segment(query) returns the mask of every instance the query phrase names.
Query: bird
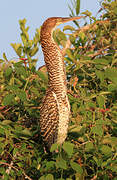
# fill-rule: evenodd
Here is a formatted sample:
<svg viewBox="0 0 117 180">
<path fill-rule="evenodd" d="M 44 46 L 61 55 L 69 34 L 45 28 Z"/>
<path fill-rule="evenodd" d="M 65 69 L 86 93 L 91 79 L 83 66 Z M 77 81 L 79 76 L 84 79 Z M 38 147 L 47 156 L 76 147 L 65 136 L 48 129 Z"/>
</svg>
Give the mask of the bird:
<svg viewBox="0 0 117 180">
<path fill-rule="evenodd" d="M 67 94 L 67 84 L 65 67 L 64 60 L 64 56 L 61 49 L 54 40 L 53 35 L 53 33 L 56 27 L 61 24 L 65 23 L 69 21 L 73 21 L 81 18 L 81 16 L 79 17 L 51 17 L 44 21 L 44 22 L 41 27 L 40 36 L 40 41 L 44 57 L 44 59 L 46 66 L 48 74 L 48 88 L 46 92 L 45 96 L 42 101 L 42 105 L 40 109 L 40 131 L 46 150 L 50 150 L 51 146 L 56 143 L 60 145 L 62 145 L 65 140 L 67 136 L 68 127 L 70 112 L 70 105 Z"/>
</svg>

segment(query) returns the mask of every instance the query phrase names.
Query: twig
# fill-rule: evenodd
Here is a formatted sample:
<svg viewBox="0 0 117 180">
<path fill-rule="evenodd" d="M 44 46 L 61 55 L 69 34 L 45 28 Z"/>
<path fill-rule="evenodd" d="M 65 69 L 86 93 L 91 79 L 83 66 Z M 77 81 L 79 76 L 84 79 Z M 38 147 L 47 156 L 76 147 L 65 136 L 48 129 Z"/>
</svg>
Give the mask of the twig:
<svg viewBox="0 0 117 180">
<path fill-rule="evenodd" d="M 87 25 L 82 27 L 77 30 L 79 32 L 83 32 L 88 30 L 93 27 L 94 28 L 95 28 L 97 24 L 104 24 L 109 22 L 109 20 L 102 20 L 104 21 L 100 20 L 102 21 L 97 21 L 92 24 Z"/>
<path fill-rule="evenodd" d="M 96 180 L 97 179 L 97 175 L 96 175 L 90 180 Z"/>
<path fill-rule="evenodd" d="M 17 171 L 18 173 L 19 170 L 15 167 L 13 166 L 13 162 L 12 160 L 11 164 L 5 163 L 7 162 L 0 162 L 0 164 L 2 164 L 9 167 L 6 171 L 7 175 L 8 173 L 9 175 L 11 168 Z M 25 177 L 25 179 L 32 180 L 30 177 L 25 174 L 25 172 L 23 172 L 23 174 Z M 4 177 L 3 176 L 3 178 L 4 178 Z"/>
<path fill-rule="evenodd" d="M 103 50 L 104 51 L 110 46 L 105 46 L 107 47 L 104 47 L 95 53 L 93 54 L 88 55 L 89 57 L 93 58 L 101 54 L 103 54 Z"/>
<path fill-rule="evenodd" d="M 80 98 L 80 95 L 73 94 L 69 89 L 68 91 L 66 92 L 75 98 Z"/>
<path fill-rule="evenodd" d="M 7 166 L 11 168 L 16 170 L 17 172 L 18 170 L 18 169 L 12 165 L 13 163 L 12 161 L 11 164 L 9 164 L 5 162 L 0 162 L 0 164 L 2 164 Z M 9 173 L 9 172 L 8 171 L 8 173 Z"/>
</svg>

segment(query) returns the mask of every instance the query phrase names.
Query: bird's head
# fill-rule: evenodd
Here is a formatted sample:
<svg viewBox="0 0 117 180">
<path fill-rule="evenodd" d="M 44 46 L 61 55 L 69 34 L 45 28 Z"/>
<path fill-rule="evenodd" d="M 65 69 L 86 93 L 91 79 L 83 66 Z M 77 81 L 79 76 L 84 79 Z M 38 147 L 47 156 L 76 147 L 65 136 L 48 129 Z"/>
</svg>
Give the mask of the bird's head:
<svg viewBox="0 0 117 180">
<path fill-rule="evenodd" d="M 79 17 L 64 17 L 66 18 L 62 17 L 53 17 L 49 18 L 43 23 L 42 28 L 46 29 L 47 30 L 52 30 L 57 26 L 64 23 L 71 21 L 78 20 L 76 19 L 80 19 L 83 17 L 81 16 Z"/>
</svg>

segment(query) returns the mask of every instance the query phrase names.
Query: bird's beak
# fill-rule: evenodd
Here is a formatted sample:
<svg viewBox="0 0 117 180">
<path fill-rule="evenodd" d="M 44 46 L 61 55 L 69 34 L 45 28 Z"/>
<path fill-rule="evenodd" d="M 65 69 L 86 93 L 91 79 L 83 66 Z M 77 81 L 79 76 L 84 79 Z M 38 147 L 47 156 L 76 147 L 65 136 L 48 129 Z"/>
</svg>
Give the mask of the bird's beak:
<svg viewBox="0 0 117 180">
<path fill-rule="evenodd" d="M 83 16 L 78 16 L 80 17 L 72 17 L 62 18 L 61 22 L 58 24 L 61 24 L 71 21 L 77 20 L 83 18 Z"/>
</svg>

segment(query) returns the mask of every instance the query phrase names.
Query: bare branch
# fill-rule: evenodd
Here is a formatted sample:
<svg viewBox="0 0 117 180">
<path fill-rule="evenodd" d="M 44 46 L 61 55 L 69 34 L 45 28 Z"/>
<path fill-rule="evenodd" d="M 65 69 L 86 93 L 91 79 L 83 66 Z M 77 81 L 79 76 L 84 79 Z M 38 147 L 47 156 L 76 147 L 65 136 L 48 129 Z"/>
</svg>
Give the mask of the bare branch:
<svg viewBox="0 0 117 180">
<path fill-rule="evenodd" d="M 17 171 L 18 173 L 19 170 L 15 167 L 13 165 L 13 161 L 9 164 L 5 162 L 0 162 L 0 164 L 10 167 L 6 170 L 6 174 L 7 172 L 9 175 L 11 168 Z M 25 174 L 25 172 L 23 172 L 23 174 L 25 177 L 25 179 L 32 180 L 30 177 Z M 2 180 L 4 178 L 3 176 Z"/>
</svg>

